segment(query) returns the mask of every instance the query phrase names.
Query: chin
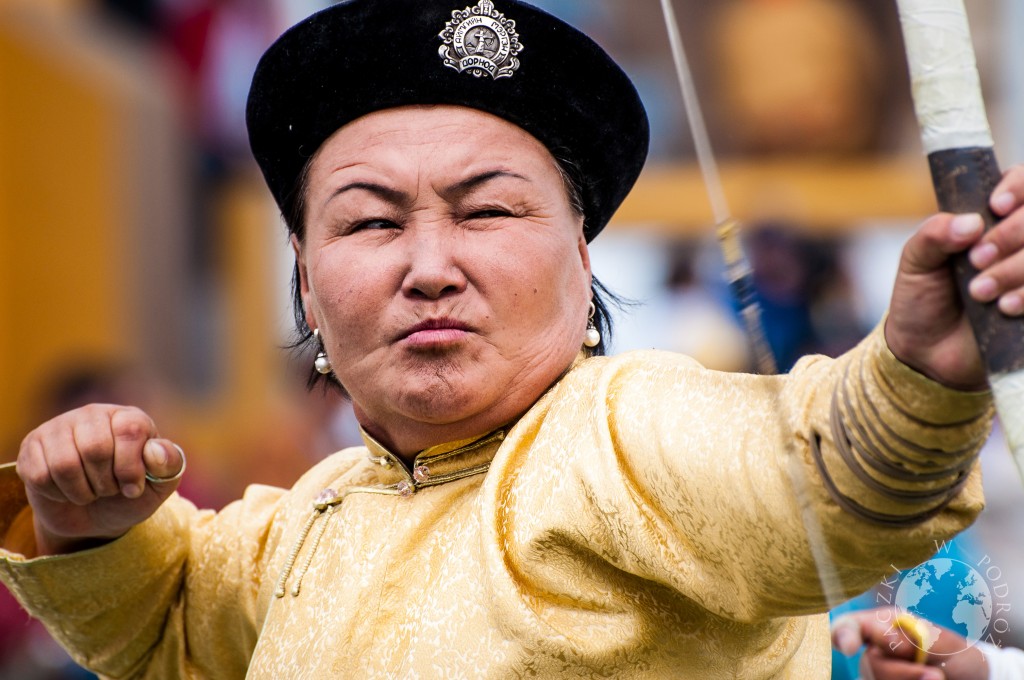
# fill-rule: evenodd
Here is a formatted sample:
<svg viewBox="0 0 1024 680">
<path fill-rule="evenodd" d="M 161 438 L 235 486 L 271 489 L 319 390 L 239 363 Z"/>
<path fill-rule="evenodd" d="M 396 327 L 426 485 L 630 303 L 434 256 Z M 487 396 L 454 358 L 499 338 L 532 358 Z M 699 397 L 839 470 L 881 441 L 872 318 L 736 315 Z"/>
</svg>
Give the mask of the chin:
<svg viewBox="0 0 1024 680">
<path fill-rule="evenodd" d="M 483 389 L 487 384 L 486 378 L 472 379 L 457 362 L 447 360 L 443 357 L 435 357 L 428 365 L 421 365 L 403 381 L 397 401 L 401 409 L 410 417 L 433 424 L 445 424 L 459 421 L 471 416 L 477 411 L 483 409 L 478 406 L 484 399 Z"/>
</svg>

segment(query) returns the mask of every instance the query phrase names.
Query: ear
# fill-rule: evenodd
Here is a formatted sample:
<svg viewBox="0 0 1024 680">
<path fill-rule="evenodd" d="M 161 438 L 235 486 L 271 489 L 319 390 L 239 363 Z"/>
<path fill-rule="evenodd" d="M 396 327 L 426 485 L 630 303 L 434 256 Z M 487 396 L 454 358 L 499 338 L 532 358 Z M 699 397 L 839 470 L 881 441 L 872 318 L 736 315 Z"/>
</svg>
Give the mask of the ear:
<svg viewBox="0 0 1024 680">
<path fill-rule="evenodd" d="M 304 250 L 302 244 L 296 235 L 292 234 L 290 238 L 290 243 L 295 257 L 299 288 L 305 314 L 305 319 L 307 324 L 310 329 L 315 329 L 320 327 L 313 308 L 311 291 L 309 285 L 309 280 L 308 273 L 304 256 Z"/>
<path fill-rule="evenodd" d="M 592 285 L 593 278 L 588 246 L 585 236 L 581 234 L 578 240 L 578 249 L 582 266 L 586 274 L 587 283 L 588 291 Z"/>
</svg>

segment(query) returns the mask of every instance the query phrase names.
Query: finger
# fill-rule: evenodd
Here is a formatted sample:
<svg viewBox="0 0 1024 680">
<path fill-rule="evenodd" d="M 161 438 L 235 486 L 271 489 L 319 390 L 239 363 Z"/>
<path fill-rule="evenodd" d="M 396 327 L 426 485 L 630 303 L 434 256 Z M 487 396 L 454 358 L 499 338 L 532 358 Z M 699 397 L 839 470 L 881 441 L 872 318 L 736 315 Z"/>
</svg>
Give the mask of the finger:
<svg viewBox="0 0 1024 680">
<path fill-rule="evenodd" d="M 905 245 L 900 267 L 906 274 L 921 274 L 930 273 L 946 266 L 951 255 L 965 250 L 977 241 L 983 232 L 984 222 L 979 214 L 958 215 L 940 214 L 925 221 Z"/>
<path fill-rule="evenodd" d="M 833 624 L 833 645 L 847 656 L 852 656 L 863 646 L 885 650 L 888 656 L 910 659 L 916 656 L 918 650 L 899 621 L 899 612 L 891 608 L 884 607 L 871 610 L 853 612 L 837 618 Z"/>
<path fill-rule="evenodd" d="M 1024 289 L 1010 292 L 1001 296 L 998 305 L 1000 311 L 1008 316 L 1019 317 L 1024 315 Z"/>
<path fill-rule="evenodd" d="M 881 680 L 945 680 L 945 674 L 938 668 L 926 666 L 906 660 L 888 657 L 878 647 L 871 647 L 865 653 L 862 659 L 862 666 L 868 668 L 864 675 Z"/>
<path fill-rule="evenodd" d="M 969 290 L 972 298 L 980 302 L 987 303 L 999 299 L 1000 310 L 1009 315 L 1018 315 L 1024 312 L 1021 297 L 1024 287 L 1024 250 L 988 268 L 970 282 Z"/>
<path fill-rule="evenodd" d="M 185 461 L 182 451 L 172 441 L 165 439 L 151 439 L 146 443 L 143 453 L 143 458 L 147 474 L 159 480 L 167 480 L 155 482 L 151 480 L 151 484 L 163 487 L 173 484 L 177 485 L 176 477 L 184 471 Z"/>
<path fill-rule="evenodd" d="M 47 468 L 54 485 L 67 502 L 81 506 L 94 502 L 98 498 L 88 481 L 79 452 L 73 438 L 71 428 L 62 424 L 62 426 L 47 428 L 41 434 L 41 443 Z"/>
<path fill-rule="evenodd" d="M 993 265 L 1003 258 L 1018 252 L 1024 247 L 1024 209 L 1008 217 L 986 233 L 982 239 L 971 248 L 969 255 L 971 263 L 976 269 L 983 270 Z"/>
<path fill-rule="evenodd" d="M 990 201 L 990 206 L 997 215 L 1005 216 L 1024 203 L 1024 166 L 1018 165 L 1008 170 L 993 192 Z"/>
<path fill-rule="evenodd" d="M 16 472 L 29 491 L 52 501 L 65 503 L 69 501 L 55 484 L 50 474 L 46 460 L 41 437 L 35 430 L 22 443 L 16 465 Z"/>
<path fill-rule="evenodd" d="M 70 426 L 73 440 L 81 460 L 84 472 L 92 490 L 98 497 L 110 497 L 118 494 L 120 490 L 113 473 L 113 464 L 114 444 L 109 425 L 110 409 L 99 406 L 87 406 L 75 412 Z"/>
<path fill-rule="evenodd" d="M 846 656 L 851 657 L 856 654 L 865 643 L 860 620 L 861 616 L 854 614 L 848 614 L 837 618 L 832 627 L 832 644 L 834 648 Z"/>
<path fill-rule="evenodd" d="M 122 408 L 114 412 L 110 419 L 110 429 L 114 442 L 114 451 L 113 472 L 122 494 L 129 498 L 136 498 L 142 495 L 144 488 L 144 446 L 149 439 L 157 434 L 155 425 L 148 415 L 136 408 Z"/>
</svg>

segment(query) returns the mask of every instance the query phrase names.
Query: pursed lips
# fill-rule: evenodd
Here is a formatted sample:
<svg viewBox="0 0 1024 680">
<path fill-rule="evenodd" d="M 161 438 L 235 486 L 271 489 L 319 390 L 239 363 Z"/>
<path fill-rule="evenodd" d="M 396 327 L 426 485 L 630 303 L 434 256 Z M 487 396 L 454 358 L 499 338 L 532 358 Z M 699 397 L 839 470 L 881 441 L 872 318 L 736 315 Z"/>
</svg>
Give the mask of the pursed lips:
<svg viewBox="0 0 1024 680">
<path fill-rule="evenodd" d="M 420 322 L 402 332 L 398 337 L 398 341 L 408 341 L 416 345 L 430 345 L 443 344 L 461 339 L 465 334 L 474 330 L 467 324 L 455 319 L 443 317 L 434 319 L 428 319 Z"/>
</svg>

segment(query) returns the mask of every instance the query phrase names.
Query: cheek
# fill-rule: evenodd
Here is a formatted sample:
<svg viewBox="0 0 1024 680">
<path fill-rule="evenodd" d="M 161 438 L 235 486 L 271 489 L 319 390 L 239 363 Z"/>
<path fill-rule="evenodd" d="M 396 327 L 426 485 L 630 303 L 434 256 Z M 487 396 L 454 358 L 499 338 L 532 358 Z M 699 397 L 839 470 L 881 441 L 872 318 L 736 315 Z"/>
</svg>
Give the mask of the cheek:
<svg viewBox="0 0 1024 680">
<path fill-rule="evenodd" d="M 368 324 L 353 323 L 354 319 L 365 318 L 374 309 L 383 307 L 383 288 L 380 271 L 361 265 L 371 259 L 358 257 L 341 250 L 328 248 L 314 258 L 309 271 L 312 299 L 321 324 L 332 330 L 331 336 L 340 344 L 360 329 L 368 327 Z"/>
<path fill-rule="evenodd" d="M 492 286 L 504 308 L 496 310 L 522 322 L 529 318 L 543 325 L 558 325 L 559 319 L 564 318 L 569 324 L 579 310 L 585 309 L 589 293 L 589 278 L 583 266 L 577 249 L 559 244 L 545 248 L 524 249 L 521 241 L 509 244 L 503 256 L 492 260 L 491 267 L 493 274 Z"/>
</svg>

